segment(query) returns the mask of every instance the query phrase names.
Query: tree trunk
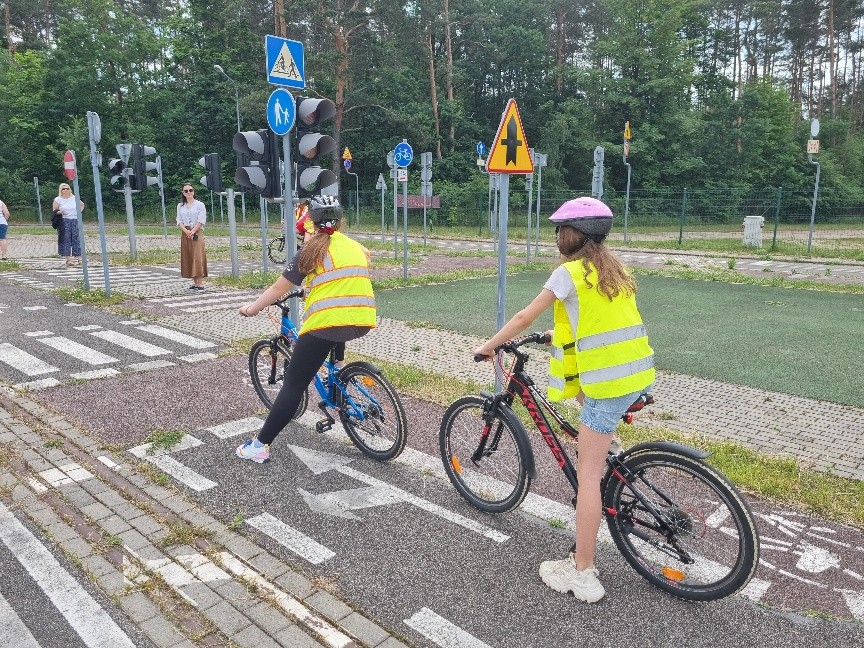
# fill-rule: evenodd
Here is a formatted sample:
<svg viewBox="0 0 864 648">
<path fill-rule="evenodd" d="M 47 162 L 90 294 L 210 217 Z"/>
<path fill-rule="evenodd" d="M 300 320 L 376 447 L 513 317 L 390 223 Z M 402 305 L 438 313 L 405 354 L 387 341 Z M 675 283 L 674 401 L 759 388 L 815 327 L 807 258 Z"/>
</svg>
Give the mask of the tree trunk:
<svg viewBox="0 0 864 648">
<path fill-rule="evenodd" d="M 14 47 L 10 27 L 10 0 L 5 0 L 4 5 L 4 22 L 5 34 L 7 41 L 7 49 L 10 56 L 14 53 Z"/>
<path fill-rule="evenodd" d="M 440 129 L 440 120 L 437 102 L 437 87 L 435 67 L 434 51 L 431 26 L 430 24 L 427 34 L 427 44 L 429 59 L 429 64 L 428 68 L 429 72 L 430 98 L 433 120 L 435 128 L 436 138 L 435 144 L 436 148 L 436 158 L 440 160 L 442 156 Z"/>
<path fill-rule="evenodd" d="M 835 61 L 835 47 L 834 10 L 834 0 L 829 0 L 828 9 L 827 32 L 827 52 L 829 59 L 830 93 L 830 113 L 833 119 L 836 115 L 837 91 L 837 81 Z"/>
<path fill-rule="evenodd" d="M 449 0 L 444 0 L 444 4 L 443 8 L 444 14 L 445 40 L 447 63 L 446 86 L 446 93 L 451 115 L 449 134 L 449 152 L 453 153 L 455 149 L 455 125 L 453 119 L 454 90 L 453 85 L 453 60 L 450 19 L 449 10 Z"/>
<path fill-rule="evenodd" d="M 275 35 L 284 38 L 287 34 L 287 29 L 285 17 L 284 0 L 273 0 L 274 26 Z"/>
<path fill-rule="evenodd" d="M 563 86 L 563 77 L 562 73 L 565 57 L 565 29 L 564 29 L 566 13 L 560 7 L 555 10 L 556 34 L 555 71 L 555 82 L 556 96 L 560 99 L 562 94 Z"/>
</svg>

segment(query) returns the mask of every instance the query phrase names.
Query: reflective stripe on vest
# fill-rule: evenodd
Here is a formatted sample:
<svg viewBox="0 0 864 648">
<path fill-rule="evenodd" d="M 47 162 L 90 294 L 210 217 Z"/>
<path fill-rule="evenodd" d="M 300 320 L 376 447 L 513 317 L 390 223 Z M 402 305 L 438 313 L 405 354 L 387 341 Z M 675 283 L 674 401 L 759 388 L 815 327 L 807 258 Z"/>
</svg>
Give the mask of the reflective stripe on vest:
<svg viewBox="0 0 864 648">
<path fill-rule="evenodd" d="M 348 296 L 344 297 L 332 297 L 319 299 L 307 309 L 306 308 L 304 317 L 310 317 L 317 312 L 328 308 L 351 307 L 349 306 L 375 308 L 375 302 L 374 298 L 366 297 L 353 297 Z"/>
<path fill-rule="evenodd" d="M 335 270 L 331 270 L 316 276 L 309 283 L 310 289 L 332 280 L 354 277 L 361 277 L 369 279 L 370 275 L 368 269 L 364 267 L 348 267 Z"/>
<path fill-rule="evenodd" d="M 578 341 L 578 351 L 584 351 L 589 350 L 625 341 L 632 340 L 643 337 L 647 335 L 644 323 L 632 326 L 618 329 L 585 337 Z"/>
<path fill-rule="evenodd" d="M 580 378 L 582 385 L 590 385 L 626 377 L 654 368 L 654 354 L 641 359 L 622 364 L 604 368 L 581 372 Z"/>
</svg>

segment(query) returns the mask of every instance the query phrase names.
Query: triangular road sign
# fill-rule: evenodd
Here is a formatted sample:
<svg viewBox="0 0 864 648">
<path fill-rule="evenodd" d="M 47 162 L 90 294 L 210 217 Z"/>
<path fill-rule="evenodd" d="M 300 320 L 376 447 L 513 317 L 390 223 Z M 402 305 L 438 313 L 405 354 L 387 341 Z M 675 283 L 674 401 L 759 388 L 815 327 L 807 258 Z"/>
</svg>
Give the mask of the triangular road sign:
<svg viewBox="0 0 864 648">
<path fill-rule="evenodd" d="M 515 99 L 511 98 L 508 102 L 491 147 L 487 161 L 487 171 L 491 173 L 507 173 L 526 174 L 533 173 L 533 163 Z"/>
<path fill-rule="evenodd" d="M 304 81 L 297 65 L 286 43 L 283 43 L 272 69 L 270 71 L 270 76 L 290 81 L 300 82 Z"/>
</svg>

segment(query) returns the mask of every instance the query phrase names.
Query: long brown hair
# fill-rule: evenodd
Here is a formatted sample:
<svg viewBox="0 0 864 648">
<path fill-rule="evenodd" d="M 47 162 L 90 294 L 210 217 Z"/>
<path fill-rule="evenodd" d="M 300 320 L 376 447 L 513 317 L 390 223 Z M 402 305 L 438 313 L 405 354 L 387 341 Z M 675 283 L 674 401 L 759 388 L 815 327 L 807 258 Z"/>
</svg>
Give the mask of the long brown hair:
<svg viewBox="0 0 864 648">
<path fill-rule="evenodd" d="M 592 266 L 598 271 L 598 290 L 611 300 L 620 294 L 631 295 L 636 294 L 636 284 L 632 276 L 604 243 L 597 241 L 572 227 L 562 225 L 559 230 L 557 244 L 562 257 L 562 262 L 566 262 L 583 259 L 585 267 L 584 278 L 589 288 L 595 287 L 587 280 Z"/>
<path fill-rule="evenodd" d="M 317 267 L 323 263 L 323 259 L 329 248 L 330 239 L 330 235 L 316 228 L 316 230 L 302 246 L 298 259 L 298 270 L 304 274 L 308 274 L 314 271 Z M 341 219 L 336 227 L 336 231 L 341 231 L 343 222 Z"/>
<path fill-rule="evenodd" d="M 181 204 L 184 205 L 191 204 L 195 199 L 194 187 L 189 183 L 184 183 L 181 187 Z M 187 187 L 193 189 L 193 193 L 187 203 L 187 194 L 182 191 Z"/>
</svg>

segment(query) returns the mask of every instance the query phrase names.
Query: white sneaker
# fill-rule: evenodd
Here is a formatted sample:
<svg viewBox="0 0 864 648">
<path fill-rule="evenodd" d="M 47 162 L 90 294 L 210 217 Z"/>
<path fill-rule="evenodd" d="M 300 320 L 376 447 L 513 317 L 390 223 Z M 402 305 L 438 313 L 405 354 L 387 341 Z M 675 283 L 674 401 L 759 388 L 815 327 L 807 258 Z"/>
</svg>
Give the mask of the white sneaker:
<svg viewBox="0 0 864 648">
<path fill-rule="evenodd" d="M 598 571 L 592 567 L 578 572 L 569 555 L 566 559 L 554 561 L 544 561 L 541 565 L 539 571 L 541 578 L 546 585 L 557 592 L 566 594 L 572 592 L 575 598 L 590 603 L 596 602 L 603 598 L 605 591 L 597 577 Z"/>
</svg>

